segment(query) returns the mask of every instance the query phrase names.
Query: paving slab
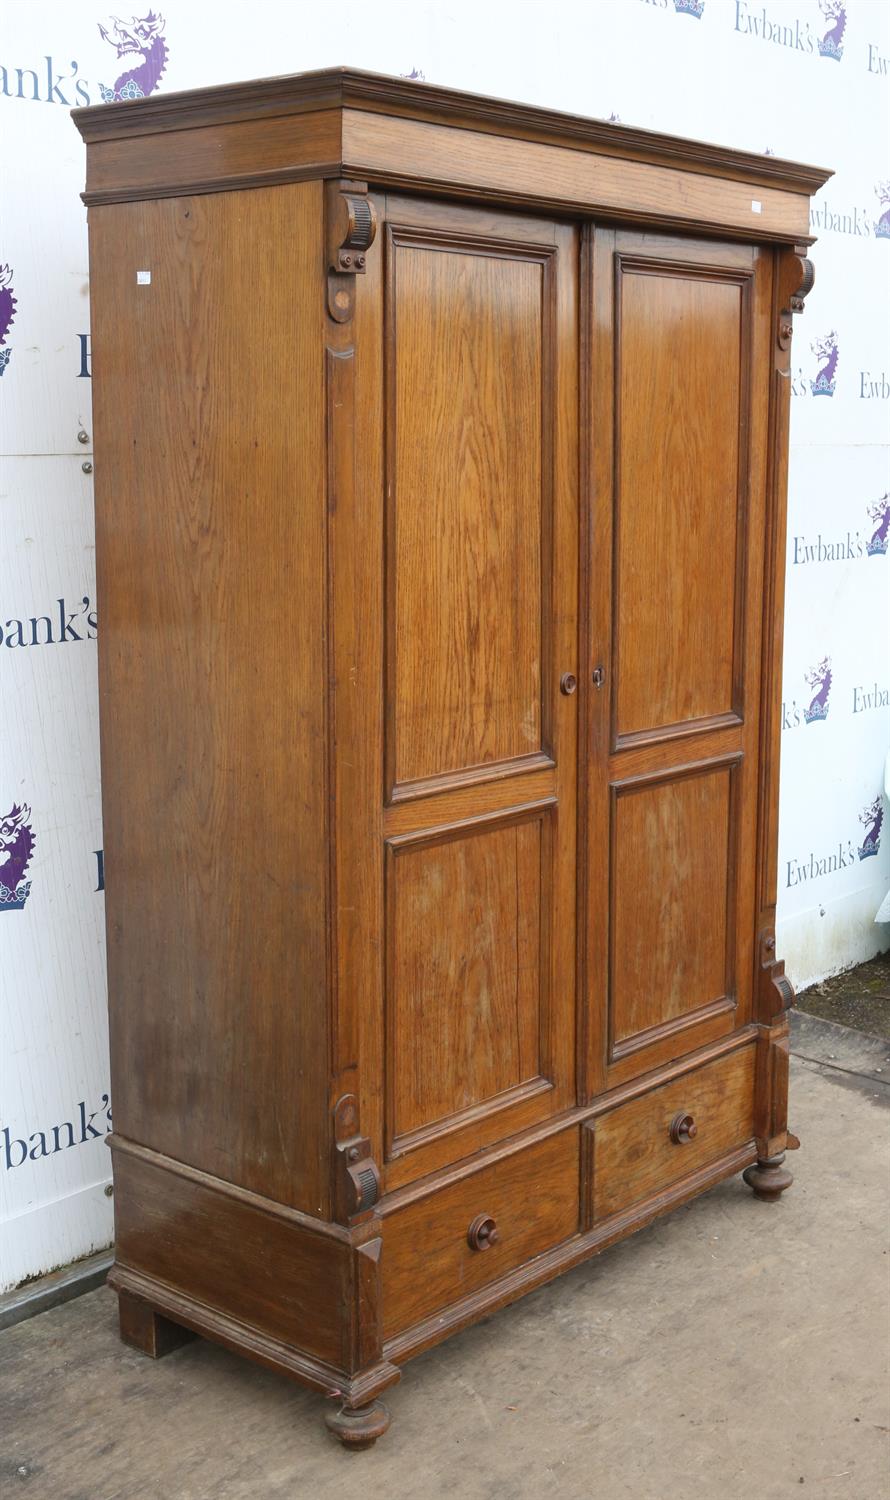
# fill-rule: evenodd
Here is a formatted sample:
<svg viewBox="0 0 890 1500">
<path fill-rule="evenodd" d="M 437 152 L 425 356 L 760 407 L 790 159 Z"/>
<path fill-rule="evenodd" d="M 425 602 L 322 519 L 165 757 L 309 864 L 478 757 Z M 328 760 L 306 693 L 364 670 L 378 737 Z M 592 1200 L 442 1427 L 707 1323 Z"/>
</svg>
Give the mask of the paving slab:
<svg viewBox="0 0 890 1500">
<path fill-rule="evenodd" d="M 118 1343 L 113 1295 L 103 1287 L 0 1334 L 0 1494 L 7 1500 L 346 1500 L 543 1500 L 806 1500 L 888 1500 L 890 1249 L 888 1242 L 888 1111 L 879 1106 L 887 1088 L 871 1079 L 852 1087 L 821 1062 L 792 1058 L 792 1120 L 804 1147 L 789 1160 L 797 1181 L 777 1205 L 759 1203 L 737 1177 L 406 1367 L 402 1383 L 389 1394 L 393 1428 L 372 1452 L 349 1455 L 328 1438 L 321 1425 L 321 1399 L 201 1340 L 154 1364 Z"/>
<path fill-rule="evenodd" d="M 820 1065 L 824 1070 L 845 1076 L 834 1080 L 839 1083 L 857 1083 L 867 1093 L 880 1098 L 879 1090 L 890 1091 L 890 1041 L 878 1035 L 871 1035 L 845 1025 L 792 1009 L 790 1014 L 791 1049 L 796 1057 Z"/>
</svg>

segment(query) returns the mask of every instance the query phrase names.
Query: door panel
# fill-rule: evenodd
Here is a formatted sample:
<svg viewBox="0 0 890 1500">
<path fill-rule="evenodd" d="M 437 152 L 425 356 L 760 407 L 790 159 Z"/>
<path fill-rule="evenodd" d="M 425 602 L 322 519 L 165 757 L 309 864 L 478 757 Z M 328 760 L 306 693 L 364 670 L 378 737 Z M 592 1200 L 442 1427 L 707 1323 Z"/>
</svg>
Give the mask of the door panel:
<svg viewBox="0 0 890 1500">
<path fill-rule="evenodd" d="M 587 1097 L 743 1025 L 750 1015 L 753 962 L 753 880 L 759 722 L 760 619 L 771 281 L 770 259 L 755 248 L 599 229 L 592 231 L 586 289 L 591 357 L 588 399 L 590 558 L 583 610 L 588 640 L 588 674 L 601 667 L 603 685 L 592 692 L 585 794 L 584 943 Z"/>
<path fill-rule="evenodd" d="M 471 240 L 455 245 L 453 234 L 390 228 L 387 236 L 391 443 L 389 472 L 391 617 L 388 657 L 393 791 L 404 795 L 410 783 L 522 758 L 542 750 L 541 666 L 544 643 L 542 563 L 551 516 L 550 478 L 543 467 L 552 421 L 552 248 L 503 251 L 497 241 Z"/>
<path fill-rule="evenodd" d="M 386 259 L 382 285 L 386 414 L 383 660 L 387 702 L 382 764 L 381 845 L 386 935 L 381 1013 L 385 1084 L 380 1123 L 386 1187 L 407 1182 L 571 1105 L 575 1099 L 575 897 L 577 696 L 559 691 L 561 674 L 577 674 L 577 368 L 578 234 L 573 227 L 512 214 L 390 197 L 380 200 Z"/>
<path fill-rule="evenodd" d="M 617 743 L 740 713 L 735 674 L 737 606 L 741 601 L 739 570 L 743 566 L 746 468 L 742 450 L 748 423 L 749 269 L 740 272 L 620 254 L 616 257 L 617 465 L 620 499 L 616 514 L 616 622 L 615 679 Z"/>
<path fill-rule="evenodd" d="M 546 1026 L 546 979 L 543 960 L 547 944 L 542 897 L 553 886 L 549 853 L 550 809 L 545 807 L 513 821 L 483 819 L 466 829 L 391 841 L 387 888 L 391 961 L 387 1023 L 390 1036 L 391 1147 L 415 1141 L 496 1097 L 549 1088 Z"/>
<path fill-rule="evenodd" d="M 612 787 L 611 952 L 609 1007 L 611 1058 L 624 1057 L 657 1039 L 663 1028 L 678 1032 L 719 1009 L 734 1008 L 733 919 L 733 844 L 738 760 L 706 766 L 692 774 L 643 776 Z M 670 934 L 670 943 L 660 940 L 660 934 Z"/>
</svg>

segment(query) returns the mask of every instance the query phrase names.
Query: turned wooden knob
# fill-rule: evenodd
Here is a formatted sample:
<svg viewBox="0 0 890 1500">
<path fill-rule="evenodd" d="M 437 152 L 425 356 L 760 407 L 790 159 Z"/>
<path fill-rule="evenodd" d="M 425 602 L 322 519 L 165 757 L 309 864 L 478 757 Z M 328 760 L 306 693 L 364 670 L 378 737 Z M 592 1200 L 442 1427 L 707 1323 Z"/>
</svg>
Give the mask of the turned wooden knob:
<svg viewBox="0 0 890 1500">
<path fill-rule="evenodd" d="M 674 1117 L 670 1127 L 670 1140 L 676 1144 L 686 1144 L 697 1136 L 697 1128 L 693 1116 L 687 1113 L 681 1112 Z"/>
<path fill-rule="evenodd" d="M 467 1234 L 467 1240 L 471 1249 L 479 1251 L 484 1250 L 497 1243 L 500 1238 L 495 1219 L 485 1213 L 476 1216 L 470 1225 Z"/>
</svg>

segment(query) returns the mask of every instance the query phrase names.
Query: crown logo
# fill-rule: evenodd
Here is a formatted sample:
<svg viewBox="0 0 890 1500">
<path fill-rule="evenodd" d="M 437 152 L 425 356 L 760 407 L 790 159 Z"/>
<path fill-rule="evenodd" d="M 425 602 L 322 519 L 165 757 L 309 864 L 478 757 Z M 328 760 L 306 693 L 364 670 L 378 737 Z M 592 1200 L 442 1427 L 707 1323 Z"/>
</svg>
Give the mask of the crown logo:
<svg viewBox="0 0 890 1500">
<path fill-rule="evenodd" d="M 804 674 L 806 683 L 815 690 L 811 703 L 804 713 L 805 722 L 808 724 L 826 719 L 829 711 L 829 698 L 832 682 L 831 660 L 826 657 L 810 672 Z"/>
<path fill-rule="evenodd" d="M 13 275 L 12 269 L 8 264 L 0 265 L 0 345 L 4 345 L 10 326 L 14 320 L 17 304 L 12 285 Z M 0 377 L 8 365 L 11 356 L 12 350 L 8 348 L 0 348 Z"/>
<path fill-rule="evenodd" d="M 886 494 L 867 508 L 867 514 L 876 524 L 876 528 L 866 545 L 866 551 L 868 556 L 886 555 L 890 538 L 890 490 Z"/>
<path fill-rule="evenodd" d="M 814 379 L 810 383 L 812 396 L 826 395 L 832 397 L 835 393 L 839 352 L 838 339 L 836 331 L 831 331 L 828 335 L 814 341 L 811 346 L 812 351 L 821 365 Z"/>
<path fill-rule="evenodd" d="M 30 893 L 31 880 L 25 878 L 36 840 L 30 825 L 30 808 L 24 805 L 13 804 L 9 812 L 0 818 L 0 911 L 20 910 L 24 907 Z"/>
<path fill-rule="evenodd" d="M 843 55 L 843 40 L 846 24 L 846 6 L 843 0 L 820 0 L 820 8 L 826 21 L 831 24 L 819 43 L 819 55 L 839 62 Z"/>
<path fill-rule="evenodd" d="M 863 860 L 870 857 L 876 856 L 879 850 L 883 816 L 883 808 L 880 792 L 872 803 L 863 808 L 859 815 L 859 821 L 867 828 L 862 844 L 857 850 L 859 859 Z"/>
<path fill-rule="evenodd" d="M 704 0 L 674 0 L 674 4 L 675 12 L 679 14 L 686 14 L 691 15 L 697 19 L 701 18 L 704 7 Z"/>
</svg>

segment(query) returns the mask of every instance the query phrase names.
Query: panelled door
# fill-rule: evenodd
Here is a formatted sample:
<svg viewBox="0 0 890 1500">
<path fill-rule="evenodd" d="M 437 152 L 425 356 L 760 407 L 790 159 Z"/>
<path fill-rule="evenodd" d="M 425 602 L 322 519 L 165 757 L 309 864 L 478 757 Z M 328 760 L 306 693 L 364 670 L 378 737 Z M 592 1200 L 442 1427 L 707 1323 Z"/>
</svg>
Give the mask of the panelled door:
<svg viewBox="0 0 890 1500">
<path fill-rule="evenodd" d="M 592 234 L 585 289 L 590 315 L 587 446 L 589 521 L 585 686 L 589 697 L 586 796 L 585 918 L 579 923 L 585 951 L 588 1097 L 728 1032 L 750 1019 L 753 968 L 755 835 L 757 820 L 758 711 L 767 435 L 771 259 L 757 248 L 597 228 Z"/>
<path fill-rule="evenodd" d="M 570 1106 L 575 1102 L 575 964 L 578 527 L 578 230 L 548 220 L 391 196 L 377 198 L 383 252 L 376 289 L 384 424 L 380 665 L 385 705 L 380 732 L 378 841 L 383 939 L 378 1010 L 384 1089 L 376 1104 L 386 1186 L 391 1189 Z"/>
</svg>

